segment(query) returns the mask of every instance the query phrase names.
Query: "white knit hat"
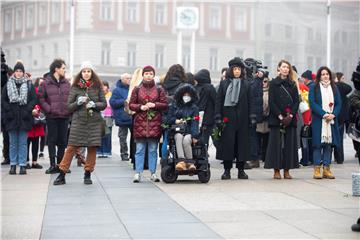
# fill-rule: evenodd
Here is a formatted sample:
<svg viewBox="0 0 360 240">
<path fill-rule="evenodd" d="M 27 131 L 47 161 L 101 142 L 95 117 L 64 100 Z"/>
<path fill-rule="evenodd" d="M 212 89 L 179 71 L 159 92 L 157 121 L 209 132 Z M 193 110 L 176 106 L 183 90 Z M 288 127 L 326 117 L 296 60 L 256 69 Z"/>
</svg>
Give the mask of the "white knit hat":
<svg viewBox="0 0 360 240">
<path fill-rule="evenodd" d="M 86 68 L 89 69 L 94 70 L 93 66 L 90 61 L 86 61 L 82 62 L 81 66 L 81 70 L 86 69 Z"/>
</svg>

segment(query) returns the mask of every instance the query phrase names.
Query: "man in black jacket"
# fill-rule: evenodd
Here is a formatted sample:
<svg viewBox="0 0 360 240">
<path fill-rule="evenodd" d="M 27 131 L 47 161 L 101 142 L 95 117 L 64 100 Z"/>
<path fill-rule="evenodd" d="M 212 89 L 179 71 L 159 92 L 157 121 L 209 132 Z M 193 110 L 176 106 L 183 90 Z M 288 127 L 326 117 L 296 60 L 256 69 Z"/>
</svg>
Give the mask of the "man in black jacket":
<svg viewBox="0 0 360 240">
<path fill-rule="evenodd" d="M 197 104 L 200 112 L 203 112 L 202 124 L 200 129 L 204 143 L 208 145 L 210 135 L 211 135 L 214 125 L 214 116 L 216 96 L 216 92 L 215 88 L 211 83 L 210 72 L 206 69 L 202 69 L 194 75 L 195 87 L 199 95 L 199 99 Z"/>
<path fill-rule="evenodd" d="M 263 84 L 264 72 L 258 71 L 253 78 L 249 78 L 250 88 L 250 130 L 249 128 L 250 134 L 250 162 L 247 168 L 258 168 L 260 165 L 259 158 L 260 160 L 259 149 L 259 145 L 258 136 L 256 130 L 257 123 L 261 123 L 263 120 Z"/>
<path fill-rule="evenodd" d="M 8 133 L 5 129 L 4 124 L 3 126 L 4 121 L 2 119 L 1 124 L 1 128 L 3 135 L 3 156 L 4 160 L 1 163 L 1 165 L 5 165 L 10 164 L 9 151 L 9 137 Z M 7 64 L 6 63 L 5 55 L 3 51 L 1 49 L 1 93 L 4 87 L 5 87 L 8 80 L 8 71 L 9 69 Z M 1 115 L 4 116 L 4 114 Z"/>
</svg>

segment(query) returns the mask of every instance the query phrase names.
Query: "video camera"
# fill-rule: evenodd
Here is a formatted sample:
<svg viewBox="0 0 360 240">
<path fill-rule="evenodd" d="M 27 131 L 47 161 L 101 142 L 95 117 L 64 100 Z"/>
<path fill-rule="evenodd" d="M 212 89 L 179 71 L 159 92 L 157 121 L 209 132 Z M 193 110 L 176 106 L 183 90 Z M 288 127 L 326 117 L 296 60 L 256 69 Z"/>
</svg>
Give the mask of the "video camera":
<svg viewBox="0 0 360 240">
<path fill-rule="evenodd" d="M 261 60 L 256 60 L 252 58 L 249 58 L 245 59 L 244 63 L 246 70 L 247 78 L 254 78 L 256 74 L 256 73 L 261 72 L 264 74 L 263 78 L 268 77 L 269 73 L 270 72 L 266 69 L 269 67 L 263 65 Z"/>
</svg>

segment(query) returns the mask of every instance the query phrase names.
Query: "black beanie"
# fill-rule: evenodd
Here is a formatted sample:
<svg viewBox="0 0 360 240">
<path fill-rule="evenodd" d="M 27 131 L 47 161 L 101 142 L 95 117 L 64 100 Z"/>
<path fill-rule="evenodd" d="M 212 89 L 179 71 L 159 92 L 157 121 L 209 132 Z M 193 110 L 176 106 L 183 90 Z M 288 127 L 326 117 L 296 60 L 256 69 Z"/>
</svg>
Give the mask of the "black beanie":
<svg viewBox="0 0 360 240">
<path fill-rule="evenodd" d="M 17 62 L 15 65 L 13 70 L 14 72 L 19 69 L 20 70 L 24 73 L 25 73 L 24 65 L 20 62 Z"/>
<path fill-rule="evenodd" d="M 200 70 L 194 75 L 194 79 L 199 83 L 211 83 L 210 72 L 206 69 L 202 69 Z"/>
<path fill-rule="evenodd" d="M 301 77 L 308 79 L 308 80 L 312 80 L 312 74 L 311 70 L 307 70 L 303 73 L 302 73 Z"/>
</svg>

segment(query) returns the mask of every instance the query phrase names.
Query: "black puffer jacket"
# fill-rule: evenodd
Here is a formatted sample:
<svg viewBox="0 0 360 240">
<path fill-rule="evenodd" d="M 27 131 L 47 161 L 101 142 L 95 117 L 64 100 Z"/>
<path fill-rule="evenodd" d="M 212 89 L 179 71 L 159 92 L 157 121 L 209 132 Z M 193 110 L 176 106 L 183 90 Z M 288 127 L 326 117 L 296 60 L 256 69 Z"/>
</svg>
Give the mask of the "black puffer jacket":
<svg viewBox="0 0 360 240">
<path fill-rule="evenodd" d="M 202 124 L 206 126 L 213 126 L 214 124 L 215 107 L 216 95 L 216 91 L 214 87 L 211 83 L 210 73 L 207 69 L 203 69 L 196 73 L 194 77 L 194 78 L 198 83 L 196 86 L 197 93 L 199 94 L 199 99 L 197 103 L 198 107 L 199 107 L 199 111 L 204 111 L 204 114 Z"/>
<path fill-rule="evenodd" d="M 2 120 L 6 130 L 7 131 L 19 130 L 24 131 L 31 131 L 34 121 L 32 114 L 32 111 L 34 107 L 38 102 L 34 86 L 29 79 L 27 83 L 28 85 L 28 90 L 27 105 L 19 105 L 19 103 L 10 103 L 10 102 L 6 85 L 2 88 L 1 104 L 2 110 Z M 20 88 L 20 85 L 16 87 Z"/>
<path fill-rule="evenodd" d="M 199 116 L 199 108 L 194 104 L 198 101 L 198 97 L 195 88 L 189 84 L 185 84 L 176 91 L 174 98 L 174 104 L 171 105 L 168 114 L 167 120 L 167 124 L 171 125 L 175 124 L 176 119 L 189 119 L 187 122 L 186 133 L 191 134 L 192 138 L 199 138 L 199 121 L 194 119 L 194 118 Z M 185 93 L 189 93 L 191 97 L 191 101 L 185 104 L 182 98 Z"/>
</svg>

